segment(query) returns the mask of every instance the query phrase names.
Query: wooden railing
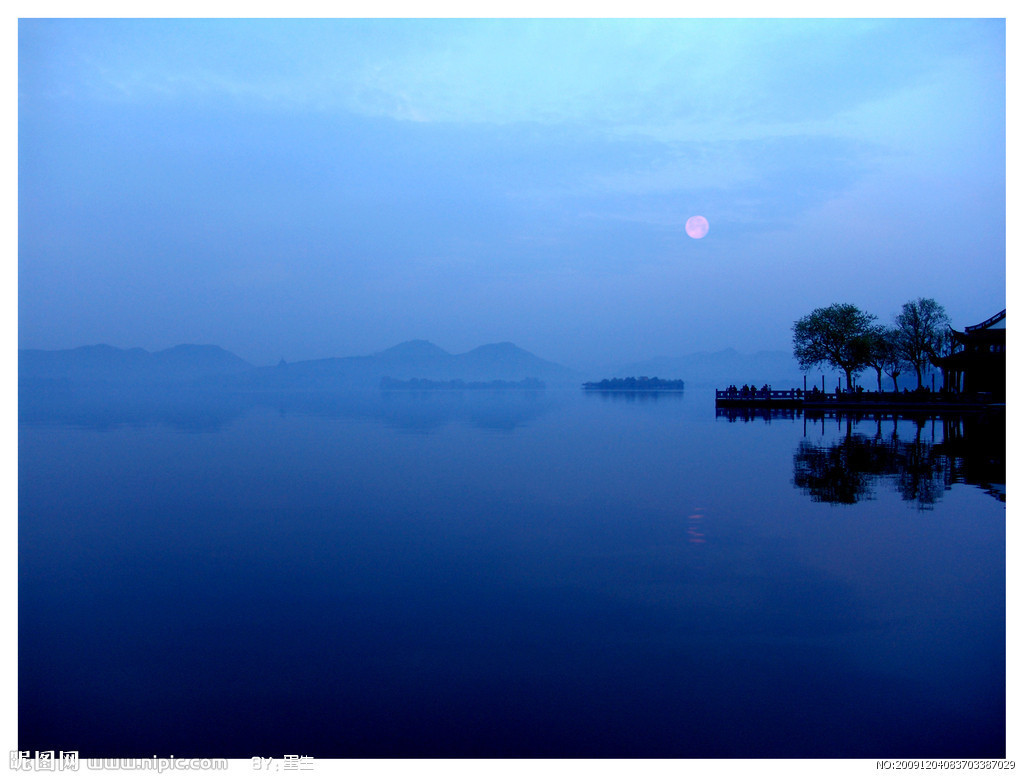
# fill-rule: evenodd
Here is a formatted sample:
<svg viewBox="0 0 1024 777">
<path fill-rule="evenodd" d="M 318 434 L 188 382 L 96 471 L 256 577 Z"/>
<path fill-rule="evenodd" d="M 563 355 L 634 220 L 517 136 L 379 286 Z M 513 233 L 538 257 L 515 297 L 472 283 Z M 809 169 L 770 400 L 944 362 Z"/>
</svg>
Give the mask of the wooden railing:
<svg viewBox="0 0 1024 777">
<path fill-rule="evenodd" d="M 958 395 L 939 392 L 908 392 L 904 393 L 890 392 L 879 393 L 870 391 L 838 392 L 804 391 L 799 389 L 787 390 L 735 390 L 727 389 L 715 391 L 716 401 L 722 400 L 729 404 L 737 404 L 746 403 L 757 404 L 776 402 L 805 405 L 834 404 L 867 406 L 876 405 L 931 405 L 942 404 L 975 405 L 992 401 L 984 395 Z"/>
<path fill-rule="evenodd" d="M 716 390 L 716 399 L 757 400 L 769 401 L 774 400 L 801 400 L 805 398 L 805 392 L 799 389 L 791 390 L 750 390 L 744 391 L 740 389 L 735 390 L 727 389 L 725 390 Z M 826 395 L 818 393 L 818 397 L 824 398 Z"/>
</svg>

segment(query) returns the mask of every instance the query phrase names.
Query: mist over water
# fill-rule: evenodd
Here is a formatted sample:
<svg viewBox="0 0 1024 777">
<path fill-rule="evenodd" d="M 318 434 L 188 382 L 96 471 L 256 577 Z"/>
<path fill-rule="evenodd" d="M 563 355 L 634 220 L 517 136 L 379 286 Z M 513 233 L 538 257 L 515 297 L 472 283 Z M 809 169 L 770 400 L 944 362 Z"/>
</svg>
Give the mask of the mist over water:
<svg viewBox="0 0 1024 777">
<path fill-rule="evenodd" d="M 238 757 L 296 752 L 319 757 L 997 757 L 1005 753 L 1005 516 L 998 461 L 979 462 L 969 449 L 999 451 L 997 425 L 968 421 L 723 416 L 704 393 L 603 393 L 551 390 L 259 394 L 212 402 L 155 401 L 149 408 L 36 401 L 20 423 L 20 749 L 79 749 L 83 756 L 178 754 Z"/>
</svg>

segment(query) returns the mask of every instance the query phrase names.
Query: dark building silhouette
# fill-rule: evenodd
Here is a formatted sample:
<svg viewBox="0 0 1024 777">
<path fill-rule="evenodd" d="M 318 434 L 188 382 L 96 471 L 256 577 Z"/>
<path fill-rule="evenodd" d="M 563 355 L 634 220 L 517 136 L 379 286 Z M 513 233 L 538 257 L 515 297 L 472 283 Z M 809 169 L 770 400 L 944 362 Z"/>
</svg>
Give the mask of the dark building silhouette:
<svg viewBox="0 0 1024 777">
<path fill-rule="evenodd" d="M 988 393 L 994 401 L 1004 402 L 1006 394 L 1006 309 L 977 325 L 965 327 L 964 331 L 950 330 L 953 346 L 952 354 L 938 360 L 938 366 L 943 370 L 946 388 L 968 394 Z"/>
</svg>

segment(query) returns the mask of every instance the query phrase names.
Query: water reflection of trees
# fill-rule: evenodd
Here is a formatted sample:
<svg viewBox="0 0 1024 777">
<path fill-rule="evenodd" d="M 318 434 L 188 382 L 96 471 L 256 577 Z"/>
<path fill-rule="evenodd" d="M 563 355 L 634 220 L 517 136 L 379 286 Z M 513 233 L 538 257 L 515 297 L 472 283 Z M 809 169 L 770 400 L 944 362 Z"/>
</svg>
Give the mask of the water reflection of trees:
<svg viewBox="0 0 1024 777">
<path fill-rule="evenodd" d="M 807 493 L 816 501 L 834 504 L 850 504 L 874 498 L 875 489 L 881 485 L 893 488 L 906 501 L 922 509 L 930 509 L 955 482 L 976 485 L 1001 501 L 1005 501 L 1005 413 L 969 417 L 917 418 L 909 425 L 894 418 L 865 420 L 862 416 L 847 415 L 836 418 L 844 432 L 838 438 L 816 441 L 805 436 L 800 442 L 794 455 L 794 485 Z"/>
<path fill-rule="evenodd" d="M 668 390 L 664 391 L 652 390 L 591 389 L 584 392 L 587 396 L 599 396 L 603 401 L 636 403 L 675 402 L 681 402 L 686 394 L 681 390 Z"/>
</svg>

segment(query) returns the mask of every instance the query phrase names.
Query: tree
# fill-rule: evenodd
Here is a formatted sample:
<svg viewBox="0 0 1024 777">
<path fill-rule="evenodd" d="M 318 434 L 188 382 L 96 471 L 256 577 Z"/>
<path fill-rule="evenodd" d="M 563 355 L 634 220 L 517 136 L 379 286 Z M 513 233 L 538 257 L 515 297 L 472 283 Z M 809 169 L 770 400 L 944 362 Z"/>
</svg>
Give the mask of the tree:
<svg viewBox="0 0 1024 777">
<path fill-rule="evenodd" d="M 853 375 L 860 372 L 868 363 L 871 351 L 872 335 L 872 325 L 877 317 L 862 311 L 853 304 L 836 303 L 826 308 L 820 308 L 795 322 L 793 326 L 794 356 L 802 369 L 808 369 L 822 362 L 845 372 L 848 391 L 853 389 Z"/>
<path fill-rule="evenodd" d="M 877 377 L 877 392 L 882 393 L 882 374 L 887 353 L 887 344 L 886 339 L 887 329 L 880 325 L 873 325 L 869 328 L 868 335 L 869 346 L 866 361 L 867 365 L 875 369 Z"/>
<path fill-rule="evenodd" d="M 894 390 L 898 392 L 897 378 L 908 364 L 902 355 L 900 348 L 900 336 L 898 330 L 880 325 L 872 325 L 869 330 L 868 335 L 870 346 L 866 364 L 876 370 L 878 391 L 882 393 L 882 376 L 883 372 L 893 380 Z"/>
<path fill-rule="evenodd" d="M 904 304 L 901 313 L 895 318 L 899 349 L 902 357 L 915 368 L 919 389 L 923 384 L 923 370 L 926 364 L 934 363 L 943 349 L 950 321 L 943 307 L 932 299 L 919 298 Z"/>
<path fill-rule="evenodd" d="M 900 344 L 901 340 L 900 333 L 897 329 L 874 324 L 869 331 L 870 349 L 866 364 L 876 370 L 878 385 L 878 391 L 882 392 L 882 376 L 883 372 L 893 380 L 894 390 L 898 392 L 897 378 L 909 364 L 902 355 Z"/>
<path fill-rule="evenodd" d="M 899 392 L 897 378 L 908 364 L 902 355 L 899 345 L 899 334 L 897 330 L 886 327 L 883 331 L 883 339 L 879 346 L 881 351 L 880 357 L 881 369 L 893 380 L 894 391 Z"/>
</svg>

